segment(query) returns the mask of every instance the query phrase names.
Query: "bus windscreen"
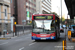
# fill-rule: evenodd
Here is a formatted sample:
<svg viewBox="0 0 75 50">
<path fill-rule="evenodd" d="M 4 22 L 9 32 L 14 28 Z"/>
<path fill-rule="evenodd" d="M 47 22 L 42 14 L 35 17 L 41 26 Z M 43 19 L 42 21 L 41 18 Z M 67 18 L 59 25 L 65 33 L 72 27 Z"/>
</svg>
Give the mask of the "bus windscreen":
<svg viewBox="0 0 75 50">
<path fill-rule="evenodd" d="M 33 23 L 33 32 L 55 32 L 55 20 L 34 20 Z"/>
</svg>

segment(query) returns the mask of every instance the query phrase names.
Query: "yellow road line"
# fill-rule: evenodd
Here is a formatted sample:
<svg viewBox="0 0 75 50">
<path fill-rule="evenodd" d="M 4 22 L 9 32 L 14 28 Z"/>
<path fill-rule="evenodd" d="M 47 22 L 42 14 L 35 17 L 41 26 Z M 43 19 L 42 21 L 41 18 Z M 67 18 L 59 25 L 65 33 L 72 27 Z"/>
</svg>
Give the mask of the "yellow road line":
<svg viewBox="0 0 75 50">
<path fill-rule="evenodd" d="M 11 38 L 0 38 L 0 40 L 6 40 Z"/>
</svg>

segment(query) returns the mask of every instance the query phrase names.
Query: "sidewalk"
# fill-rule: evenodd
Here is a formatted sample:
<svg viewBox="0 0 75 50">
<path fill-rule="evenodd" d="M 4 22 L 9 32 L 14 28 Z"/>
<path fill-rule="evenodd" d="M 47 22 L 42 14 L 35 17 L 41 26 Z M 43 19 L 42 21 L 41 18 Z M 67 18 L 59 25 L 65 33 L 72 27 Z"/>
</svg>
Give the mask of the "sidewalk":
<svg viewBox="0 0 75 50">
<path fill-rule="evenodd" d="M 5 36 L 3 35 L 0 36 L 0 40 L 5 40 L 9 39 L 20 36 L 28 34 L 32 33 L 31 32 L 31 30 L 24 30 L 24 34 L 23 31 L 17 31 L 17 36 L 15 36 L 15 33 L 5 34 Z"/>
</svg>

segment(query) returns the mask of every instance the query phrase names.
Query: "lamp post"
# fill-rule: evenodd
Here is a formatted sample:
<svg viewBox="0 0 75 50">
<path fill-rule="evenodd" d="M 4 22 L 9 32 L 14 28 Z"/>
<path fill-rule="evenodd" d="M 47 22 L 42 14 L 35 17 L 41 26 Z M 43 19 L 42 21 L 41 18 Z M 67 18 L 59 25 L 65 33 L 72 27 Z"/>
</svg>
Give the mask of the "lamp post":
<svg viewBox="0 0 75 50">
<path fill-rule="evenodd" d="M 66 50 L 66 27 L 64 30 L 65 36 L 65 40 L 63 40 L 63 50 Z M 61 2 L 61 26 L 62 24 L 62 0 L 61 0 L 60 4 Z"/>
<path fill-rule="evenodd" d="M 62 24 L 62 0 L 61 1 L 61 26 Z"/>
</svg>

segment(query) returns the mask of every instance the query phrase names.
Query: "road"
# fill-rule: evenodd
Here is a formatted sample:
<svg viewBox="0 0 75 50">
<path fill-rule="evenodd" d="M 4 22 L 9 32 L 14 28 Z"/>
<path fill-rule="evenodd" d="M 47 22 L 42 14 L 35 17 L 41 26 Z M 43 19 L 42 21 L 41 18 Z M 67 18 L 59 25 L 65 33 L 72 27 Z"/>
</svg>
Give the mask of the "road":
<svg viewBox="0 0 75 50">
<path fill-rule="evenodd" d="M 31 34 L 24 35 L 19 37 L 15 37 L 11 39 L 7 40 L 0 40 L 0 50 L 62 50 L 62 47 L 58 47 L 58 46 L 62 46 L 62 42 L 65 38 L 64 34 L 65 35 L 64 33 L 61 33 L 60 39 L 56 41 L 52 40 L 46 41 L 39 41 L 37 42 L 33 40 L 31 40 Z M 71 44 L 70 42 L 69 44 Z M 74 43 L 73 45 L 75 45 Z"/>
</svg>

